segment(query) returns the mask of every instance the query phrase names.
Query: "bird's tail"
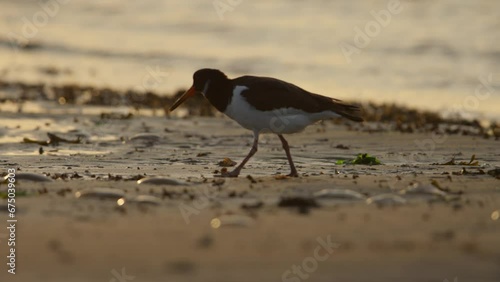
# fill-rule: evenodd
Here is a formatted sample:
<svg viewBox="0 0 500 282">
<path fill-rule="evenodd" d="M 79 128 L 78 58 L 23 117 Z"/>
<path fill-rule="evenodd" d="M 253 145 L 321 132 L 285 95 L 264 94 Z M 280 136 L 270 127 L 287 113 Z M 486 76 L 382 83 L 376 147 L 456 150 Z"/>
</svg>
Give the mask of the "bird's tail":
<svg viewBox="0 0 500 282">
<path fill-rule="evenodd" d="M 363 120 L 360 106 L 346 103 L 342 101 L 337 99 L 331 98 L 331 110 L 340 115 L 351 120 L 359 122 L 362 122 Z"/>
</svg>

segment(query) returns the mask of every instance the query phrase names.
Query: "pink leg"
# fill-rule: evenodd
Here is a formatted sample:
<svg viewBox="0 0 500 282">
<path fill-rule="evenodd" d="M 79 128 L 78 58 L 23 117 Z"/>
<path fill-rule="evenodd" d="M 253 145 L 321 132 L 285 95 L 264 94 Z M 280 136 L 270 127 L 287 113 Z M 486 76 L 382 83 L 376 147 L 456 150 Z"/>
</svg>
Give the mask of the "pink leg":
<svg viewBox="0 0 500 282">
<path fill-rule="evenodd" d="M 290 164 L 291 172 L 291 173 L 287 175 L 293 177 L 298 177 L 298 173 L 294 165 L 290 152 L 288 143 L 285 139 L 281 134 L 278 134 L 278 136 L 282 143 L 284 151 L 285 150 L 289 164 Z"/>
<path fill-rule="evenodd" d="M 258 149 L 258 145 L 259 135 L 258 133 L 254 133 L 254 140 L 253 145 L 249 153 L 244 159 L 233 171 L 226 173 L 221 174 L 221 176 L 226 177 L 238 177 L 238 174 L 239 176 L 241 170 L 251 157 L 256 153 Z"/>
</svg>

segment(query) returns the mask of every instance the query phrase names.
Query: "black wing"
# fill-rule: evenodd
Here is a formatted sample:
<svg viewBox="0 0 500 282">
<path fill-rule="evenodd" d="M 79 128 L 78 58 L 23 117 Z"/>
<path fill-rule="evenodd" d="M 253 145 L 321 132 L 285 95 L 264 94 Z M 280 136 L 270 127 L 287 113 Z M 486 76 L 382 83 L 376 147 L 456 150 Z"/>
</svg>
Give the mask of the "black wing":
<svg viewBox="0 0 500 282">
<path fill-rule="evenodd" d="M 242 92 L 241 95 L 258 110 L 265 111 L 271 111 L 277 109 L 290 107 L 303 110 L 304 112 L 315 113 L 325 111 L 332 111 L 349 119 L 356 121 L 363 121 L 359 107 L 355 105 L 351 105 L 338 100 L 309 92 L 295 85 L 278 79 L 266 77 L 244 76 L 233 80 L 234 84 L 247 86 L 249 89 Z"/>
</svg>

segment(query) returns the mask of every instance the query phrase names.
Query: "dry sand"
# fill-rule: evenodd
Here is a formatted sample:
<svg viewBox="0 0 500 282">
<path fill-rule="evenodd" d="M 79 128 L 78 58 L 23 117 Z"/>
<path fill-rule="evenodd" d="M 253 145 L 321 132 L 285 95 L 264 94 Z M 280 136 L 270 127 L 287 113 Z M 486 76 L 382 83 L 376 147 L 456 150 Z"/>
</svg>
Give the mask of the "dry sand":
<svg viewBox="0 0 500 282">
<path fill-rule="evenodd" d="M 500 165 L 499 141 L 477 137 L 455 135 L 434 137 L 430 134 L 389 132 L 369 133 L 349 130 L 344 126 L 327 122 L 309 127 L 305 132 L 287 137 L 301 177 L 297 178 L 276 177 L 276 173 L 287 174 L 289 167 L 277 137 L 270 135 L 261 137 L 259 150 L 237 179 L 214 178 L 214 171 L 222 169 L 216 164 L 227 156 L 238 162 L 247 154 L 252 136 L 227 118 L 204 118 L 170 119 L 150 117 L 102 120 L 95 116 L 79 116 L 56 114 L 33 115 L 3 114 L 1 153 L 3 172 L 15 167 L 19 176 L 16 188 L 29 194 L 17 196 L 16 275 L 8 274 L 6 264 L 6 240 L 0 237 L 2 254 L 1 281 L 346 281 L 500 281 L 500 181 L 487 173 Z M 126 202 L 120 207 L 114 199 L 75 198 L 77 192 L 93 188 L 109 188 L 125 192 Z M 61 143 L 55 147 L 21 143 L 22 137 L 46 141 L 48 131 L 73 141 L 82 137 L 82 144 Z M 335 165 L 337 160 L 354 158 L 359 153 L 369 153 L 382 161 L 383 165 Z M 135 180 L 145 176 L 157 176 L 179 181 L 165 184 L 138 184 Z M 322 198 L 314 193 L 324 189 L 349 189 L 349 193 Z M 321 240 L 334 242 L 334 252 L 320 251 L 320 259 L 313 256 Z M 454 165 L 439 165 L 453 158 L 467 163 L 473 154 L 480 166 Z M 21 173 L 33 173 L 55 179 L 50 182 L 23 180 Z M 380 194 L 390 194 L 394 197 L 380 204 L 367 204 L 366 198 Z M 132 200 L 137 195 L 157 196 L 138 204 Z M 6 200 L 1 200 L 1 217 L 7 219 Z M 413 185 L 423 192 L 400 194 Z M 293 273 L 295 267 L 301 267 L 302 278 Z M 397 205 L 390 203 L 391 199 L 405 201 Z M 6 191 L 6 183 L 0 185 L 0 191 Z"/>
</svg>

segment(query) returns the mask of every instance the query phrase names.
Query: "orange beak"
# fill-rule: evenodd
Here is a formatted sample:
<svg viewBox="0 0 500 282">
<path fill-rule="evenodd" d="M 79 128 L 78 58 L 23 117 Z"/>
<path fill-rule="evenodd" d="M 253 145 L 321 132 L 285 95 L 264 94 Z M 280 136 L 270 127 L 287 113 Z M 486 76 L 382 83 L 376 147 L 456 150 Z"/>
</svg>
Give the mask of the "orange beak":
<svg viewBox="0 0 500 282">
<path fill-rule="evenodd" d="M 189 98 L 195 95 L 196 93 L 196 91 L 193 85 L 189 90 L 188 90 L 171 106 L 169 110 L 170 112 L 174 110 L 185 101 Z"/>
</svg>

